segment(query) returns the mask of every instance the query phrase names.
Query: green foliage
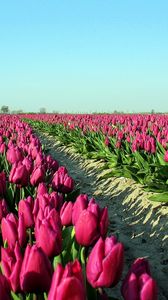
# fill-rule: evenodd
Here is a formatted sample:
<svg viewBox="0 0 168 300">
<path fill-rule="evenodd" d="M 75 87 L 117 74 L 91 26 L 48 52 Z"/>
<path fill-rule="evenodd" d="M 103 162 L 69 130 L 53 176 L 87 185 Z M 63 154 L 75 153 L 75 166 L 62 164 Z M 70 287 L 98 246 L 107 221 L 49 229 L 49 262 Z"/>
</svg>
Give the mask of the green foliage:
<svg viewBox="0 0 168 300">
<path fill-rule="evenodd" d="M 54 136 L 64 145 L 73 147 L 77 153 L 79 153 L 84 156 L 82 157 L 105 161 L 101 170 L 109 169 L 109 172 L 99 178 L 99 180 L 114 177 L 123 177 L 130 178 L 141 184 L 145 190 L 160 193 L 164 193 L 162 198 L 157 196 L 150 198 L 153 202 L 157 198 L 161 202 L 167 202 L 165 192 L 168 192 L 168 163 L 165 162 L 164 157 L 165 150 L 161 144 L 157 141 L 156 142 L 157 150 L 155 154 L 150 154 L 142 150 L 132 152 L 131 144 L 126 141 L 122 141 L 121 149 L 116 147 L 116 138 L 112 137 L 109 137 L 110 144 L 107 147 L 104 142 L 105 137 L 101 131 L 97 132 L 86 131 L 85 133 L 79 128 L 70 129 L 62 124 L 51 124 L 43 122 L 26 120 L 36 129 Z M 78 195 L 78 191 L 74 191 L 74 195 L 69 195 L 67 200 L 72 200 Z M 122 130 L 122 124 L 119 129 Z"/>
</svg>

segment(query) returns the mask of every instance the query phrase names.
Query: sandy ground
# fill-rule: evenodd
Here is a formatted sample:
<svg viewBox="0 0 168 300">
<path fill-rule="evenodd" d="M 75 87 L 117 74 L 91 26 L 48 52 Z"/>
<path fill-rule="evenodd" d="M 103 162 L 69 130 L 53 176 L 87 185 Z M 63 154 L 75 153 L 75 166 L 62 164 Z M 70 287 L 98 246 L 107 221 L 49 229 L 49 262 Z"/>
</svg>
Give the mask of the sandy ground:
<svg viewBox="0 0 168 300">
<path fill-rule="evenodd" d="M 158 203 L 148 201 L 150 193 L 144 192 L 140 185 L 129 179 L 121 178 L 99 179 L 105 172 L 100 171 L 103 162 L 89 159 L 84 159 L 78 154 L 76 154 L 72 147 L 62 146 L 54 138 L 40 133 L 41 141 L 50 149 L 50 153 L 54 158 L 58 160 L 59 164 L 67 167 L 69 173 L 75 181 L 76 187 L 80 187 L 81 193 L 86 193 L 91 197 L 93 196 L 102 207 L 106 206 L 108 207 L 110 222 L 108 234 L 117 234 L 119 241 L 124 242 L 125 250 L 125 261 L 124 276 L 134 259 L 138 257 L 146 257 L 149 261 L 151 268 L 152 276 L 157 280 L 159 291 L 159 300 L 168 300 L 168 290 L 167 286 L 168 282 L 168 206 Z M 122 298 L 120 292 L 120 284 L 115 288 L 111 289 L 110 294 L 115 297 Z"/>
</svg>

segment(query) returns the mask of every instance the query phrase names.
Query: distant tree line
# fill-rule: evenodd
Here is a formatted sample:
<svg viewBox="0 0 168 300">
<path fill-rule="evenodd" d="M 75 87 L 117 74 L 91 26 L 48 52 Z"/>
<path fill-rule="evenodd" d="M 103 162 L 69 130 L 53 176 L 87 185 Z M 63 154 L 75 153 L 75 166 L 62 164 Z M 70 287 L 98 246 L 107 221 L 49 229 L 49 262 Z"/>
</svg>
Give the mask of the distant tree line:
<svg viewBox="0 0 168 300">
<path fill-rule="evenodd" d="M 112 112 L 93 112 L 90 114 L 167 114 L 168 112 L 155 112 L 155 110 L 153 109 L 149 112 L 127 112 L 115 110 Z M 6 105 L 2 105 L 0 109 L 0 113 L 3 114 L 20 114 L 25 113 L 22 109 L 12 110 L 10 112 L 9 106 Z M 45 114 L 47 113 L 47 109 L 45 107 L 41 107 L 39 110 L 40 115 L 41 114 Z M 59 112 L 55 110 L 53 110 L 52 113 L 55 114 L 59 114 Z M 76 112 L 71 114 L 82 114 L 84 113 L 80 113 Z M 33 114 L 36 112 L 29 112 L 27 113 Z M 70 111 L 69 113 L 65 113 L 67 114 L 71 113 Z"/>
</svg>

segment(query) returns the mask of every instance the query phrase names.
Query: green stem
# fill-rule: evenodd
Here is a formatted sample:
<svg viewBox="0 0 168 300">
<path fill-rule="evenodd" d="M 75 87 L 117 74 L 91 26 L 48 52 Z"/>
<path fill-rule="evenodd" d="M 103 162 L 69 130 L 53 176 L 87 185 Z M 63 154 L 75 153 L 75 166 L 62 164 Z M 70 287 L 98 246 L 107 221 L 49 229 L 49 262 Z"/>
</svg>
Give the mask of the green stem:
<svg viewBox="0 0 168 300">
<path fill-rule="evenodd" d="M 29 243 L 31 245 L 33 245 L 32 230 L 31 228 L 30 228 L 28 229 Z"/>
<path fill-rule="evenodd" d="M 44 300 L 44 295 L 42 294 L 33 294 L 33 300 Z"/>
</svg>

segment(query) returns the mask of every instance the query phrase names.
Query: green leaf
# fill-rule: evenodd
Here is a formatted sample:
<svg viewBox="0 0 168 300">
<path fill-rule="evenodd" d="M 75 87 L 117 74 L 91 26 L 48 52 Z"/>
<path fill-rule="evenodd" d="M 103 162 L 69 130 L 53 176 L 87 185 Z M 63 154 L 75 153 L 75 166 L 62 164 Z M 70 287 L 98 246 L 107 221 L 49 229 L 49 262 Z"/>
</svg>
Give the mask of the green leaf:
<svg viewBox="0 0 168 300">
<path fill-rule="evenodd" d="M 145 160 L 140 153 L 141 152 L 135 151 L 133 154 L 135 157 L 137 163 L 140 169 L 149 169 L 149 164 Z"/>
<path fill-rule="evenodd" d="M 3 245 L 5 249 L 8 248 L 8 243 L 6 239 L 4 242 L 4 245 Z"/>
<path fill-rule="evenodd" d="M 166 165 L 167 164 L 164 159 L 164 155 L 157 152 L 156 154 L 158 159 L 159 164 L 164 165 Z"/>
<path fill-rule="evenodd" d="M 61 255 L 57 255 L 59 256 L 55 256 L 53 262 L 53 268 L 56 269 L 56 268 L 59 263 L 62 264 L 62 262 Z"/>
<path fill-rule="evenodd" d="M 44 293 L 44 300 L 47 300 L 47 293 Z"/>
<path fill-rule="evenodd" d="M 150 198 L 149 196 L 149 200 L 156 202 L 168 203 L 168 192 L 166 192 L 164 193 L 156 194 L 151 196 Z"/>
<path fill-rule="evenodd" d="M 15 294 L 15 293 L 11 291 L 11 295 L 13 300 L 20 300 L 20 297 Z M 27 297 L 26 300 L 28 300 Z"/>
<path fill-rule="evenodd" d="M 157 150 L 164 155 L 165 151 L 164 147 L 156 140 Z"/>
<path fill-rule="evenodd" d="M 75 240 L 74 241 L 71 248 L 72 259 L 75 260 L 77 257 L 78 259 L 79 247 L 79 246 Z"/>
</svg>

